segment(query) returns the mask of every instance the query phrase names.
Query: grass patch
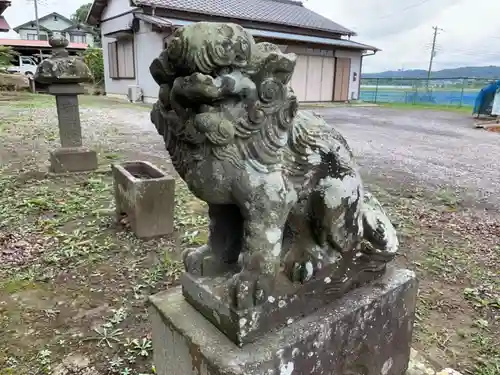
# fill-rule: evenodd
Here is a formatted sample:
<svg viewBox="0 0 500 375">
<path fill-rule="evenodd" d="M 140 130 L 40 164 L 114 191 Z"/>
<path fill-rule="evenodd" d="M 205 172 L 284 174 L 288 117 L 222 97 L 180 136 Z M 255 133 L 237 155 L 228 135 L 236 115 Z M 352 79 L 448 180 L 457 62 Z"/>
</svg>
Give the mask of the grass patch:
<svg viewBox="0 0 500 375">
<path fill-rule="evenodd" d="M 55 97 L 48 94 L 38 94 L 23 92 L 18 93 L 10 93 L 2 95 L 0 92 L 0 107 L 9 107 L 14 110 L 18 111 L 24 109 L 48 108 L 55 107 L 56 105 Z M 87 95 L 78 95 L 79 101 L 81 107 L 93 107 L 118 106 L 126 108 L 131 108 L 139 110 L 151 110 L 152 105 L 144 103 L 132 103 L 122 100 L 105 96 Z"/>
<path fill-rule="evenodd" d="M 463 107 L 448 105 L 421 104 L 394 103 L 376 103 L 382 107 L 395 109 L 408 110 L 426 110 L 443 111 L 454 112 L 464 114 L 468 114 L 472 116 L 472 112 L 473 108 L 468 106 L 461 106 Z"/>
<path fill-rule="evenodd" d="M 500 247 L 498 243 L 500 228 L 497 224 L 498 220 L 485 218 L 471 213 L 463 199 L 455 192 L 444 190 L 433 192 L 404 187 L 397 190 L 388 186 L 384 189 L 379 186 L 369 186 L 380 198 L 400 233 L 401 255 L 396 262 L 401 266 L 411 268 L 416 271 L 420 281 L 420 287 L 414 336 L 415 347 L 443 367 L 452 367 L 464 373 L 476 375 L 490 375 L 498 373 L 500 366 L 500 349 L 497 343 L 500 332 L 500 279 L 497 274 L 500 267 Z"/>
<path fill-rule="evenodd" d="M 0 367 L 16 374 L 49 373 L 66 356 L 77 350 L 90 360 L 91 364 L 102 374 L 152 374 L 151 335 L 146 308 L 147 296 L 176 284 L 182 270 L 179 254 L 179 244 L 190 245 L 202 242 L 201 234 L 206 232 L 206 220 L 202 203 L 193 197 L 182 182 L 177 183 L 175 227 L 177 231 L 173 236 L 145 241 L 138 239 L 124 227 L 116 222 L 113 210 L 112 180 L 109 175 L 92 173 L 65 177 L 49 176 L 21 180 L 16 176 L 1 174 L 0 189 L 3 193 L 0 199 L 0 296 L 2 316 L 0 320 L 0 330 L 7 333 L 0 336 L 0 346 L 5 350 L 0 357 Z M 22 340 L 21 334 L 26 331 L 36 332 L 37 340 Z"/>
</svg>

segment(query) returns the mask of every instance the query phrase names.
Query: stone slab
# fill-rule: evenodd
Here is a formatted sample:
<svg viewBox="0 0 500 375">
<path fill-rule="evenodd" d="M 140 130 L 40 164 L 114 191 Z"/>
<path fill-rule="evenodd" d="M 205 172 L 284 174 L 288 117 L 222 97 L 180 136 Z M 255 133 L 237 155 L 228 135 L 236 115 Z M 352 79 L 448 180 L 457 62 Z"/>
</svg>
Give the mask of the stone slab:
<svg viewBox="0 0 500 375">
<path fill-rule="evenodd" d="M 284 273 L 280 272 L 272 296 L 262 303 L 249 309 L 236 309 L 224 298 L 228 295 L 226 288 L 232 274 L 228 273 L 222 276 L 214 276 L 202 277 L 186 273 L 182 277 L 181 282 L 186 300 L 190 303 L 233 341 L 240 346 L 254 341 L 271 330 L 281 328 L 302 317 L 308 315 L 340 298 L 352 289 L 376 280 L 383 275 L 386 269 L 386 262 L 370 260 L 366 257 L 362 257 L 353 262 L 339 262 L 318 271 L 314 278 L 304 284 L 292 283 Z"/>
<path fill-rule="evenodd" d="M 58 118 L 58 123 L 61 146 L 65 148 L 82 147 L 82 134 L 79 110 L 78 99 L 77 95 L 66 95 L 62 96 L 58 95 L 56 98 L 56 103 Z"/>
<path fill-rule="evenodd" d="M 50 84 L 48 87 L 48 93 L 56 96 L 77 95 L 84 94 L 85 90 L 83 86 L 77 83 L 69 83 L 64 84 Z"/>
<path fill-rule="evenodd" d="M 150 312 L 153 328 L 154 361 L 158 375 L 357 375 L 403 375 L 408 366 L 418 284 L 415 274 L 411 271 L 390 268 L 386 274 L 376 282 L 354 290 L 335 302 L 280 330 L 271 331 L 264 337 L 240 348 L 199 313 L 183 297 L 179 287 L 150 297 Z"/>
<path fill-rule="evenodd" d="M 78 172 L 91 171 L 97 169 L 98 165 L 97 156 L 96 152 L 83 147 L 76 147 L 72 148 L 61 148 L 51 152 L 50 155 L 50 171 L 55 173 L 74 172 Z"/>
<path fill-rule="evenodd" d="M 151 238 L 171 234 L 174 229 L 175 185 L 175 179 L 147 161 L 130 161 L 120 164 L 113 164 L 111 168 L 114 182 L 116 213 L 119 218 L 123 214 L 127 215 L 132 230 L 138 238 Z"/>
</svg>

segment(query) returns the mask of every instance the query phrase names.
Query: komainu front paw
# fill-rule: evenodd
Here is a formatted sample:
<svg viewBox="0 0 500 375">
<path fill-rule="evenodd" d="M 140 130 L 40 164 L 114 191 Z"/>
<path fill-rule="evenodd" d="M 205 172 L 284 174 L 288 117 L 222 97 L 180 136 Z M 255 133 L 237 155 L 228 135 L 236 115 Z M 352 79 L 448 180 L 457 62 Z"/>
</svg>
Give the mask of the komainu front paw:
<svg viewBox="0 0 500 375">
<path fill-rule="evenodd" d="M 211 249 L 208 245 L 204 245 L 198 248 L 194 248 L 186 249 L 182 254 L 183 263 L 185 268 L 185 271 L 193 275 L 200 276 L 206 276 L 214 271 L 211 266 L 215 262 L 213 253 Z"/>
<path fill-rule="evenodd" d="M 399 243 L 396 230 L 377 199 L 371 193 L 365 193 L 362 210 L 363 227 L 364 235 L 364 240 L 362 243 L 362 249 L 375 257 L 387 258 L 388 261 L 395 256 L 399 247 Z"/>
<path fill-rule="evenodd" d="M 306 253 L 299 257 L 296 257 L 291 253 L 286 256 L 284 262 L 284 272 L 290 280 L 290 281 L 304 284 L 310 280 L 322 269 L 331 265 L 339 262 L 342 258 L 338 252 L 331 255 L 322 251 L 317 253 Z"/>
<path fill-rule="evenodd" d="M 228 297 L 231 304 L 238 310 L 250 308 L 264 302 L 273 291 L 275 276 L 273 275 L 266 275 L 258 272 L 250 271 L 242 271 L 242 272 L 235 274 L 229 282 L 227 289 Z"/>
<path fill-rule="evenodd" d="M 285 262 L 284 272 L 287 276 L 292 282 L 304 283 L 312 279 L 319 269 L 318 264 L 310 260 L 304 260 L 300 261 L 292 261 L 288 263 Z"/>
<path fill-rule="evenodd" d="M 183 263 L 186 272 L 196 276 L 219 276 L 229 271 L 234 272 L 237 265 L 228 263 L 221 259 L 221 255 L 214 252 L 209 245 L 205 245 L 194 249 L 186 249 L 182 254 Z"/>
</svg>

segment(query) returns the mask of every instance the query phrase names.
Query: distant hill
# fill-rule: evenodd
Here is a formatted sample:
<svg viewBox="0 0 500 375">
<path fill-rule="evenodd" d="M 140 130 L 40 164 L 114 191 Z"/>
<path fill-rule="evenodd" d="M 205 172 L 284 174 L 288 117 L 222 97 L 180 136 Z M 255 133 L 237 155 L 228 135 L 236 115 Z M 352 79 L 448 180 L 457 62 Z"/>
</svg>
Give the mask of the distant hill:
<svg viewBox="0 0 500 375">
<path fill-rule="evenodd" d="M 432 78 L 445 78 L 443 79 L 463 77 L 474 78 L 491 79 L 500 78 L 500 66 L 483 66 L 481 67 L 462 67 L 451 69 L 446 69 L 432 72 Z M 412 79 L 423 78 L 427 78 L 427 70 L 415 69 L 417 70 L 393 71 L 388 71 L 377 73 L 362 73 L 362 78 L 407 78 Z"/>
</svg>

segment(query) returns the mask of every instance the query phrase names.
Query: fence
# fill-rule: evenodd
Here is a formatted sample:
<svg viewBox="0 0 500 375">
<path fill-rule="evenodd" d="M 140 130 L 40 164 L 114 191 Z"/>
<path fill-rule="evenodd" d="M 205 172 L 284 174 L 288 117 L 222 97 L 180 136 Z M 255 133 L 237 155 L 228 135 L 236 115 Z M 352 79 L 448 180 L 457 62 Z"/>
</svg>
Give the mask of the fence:
<svg viewBox="0 0 500 375">
<path fill-rule="evenodd" d="M 472 107 L 477 95 L 482 88 L 489 84 L 493 80 L 472 78 L 430 79 L 378 78 L 361 78 L 361 84 L 360 99 L 366 102 L 381 103 L 429 104 L 434 105 L 441 105 L 461 107 Z"/>
</svg>

